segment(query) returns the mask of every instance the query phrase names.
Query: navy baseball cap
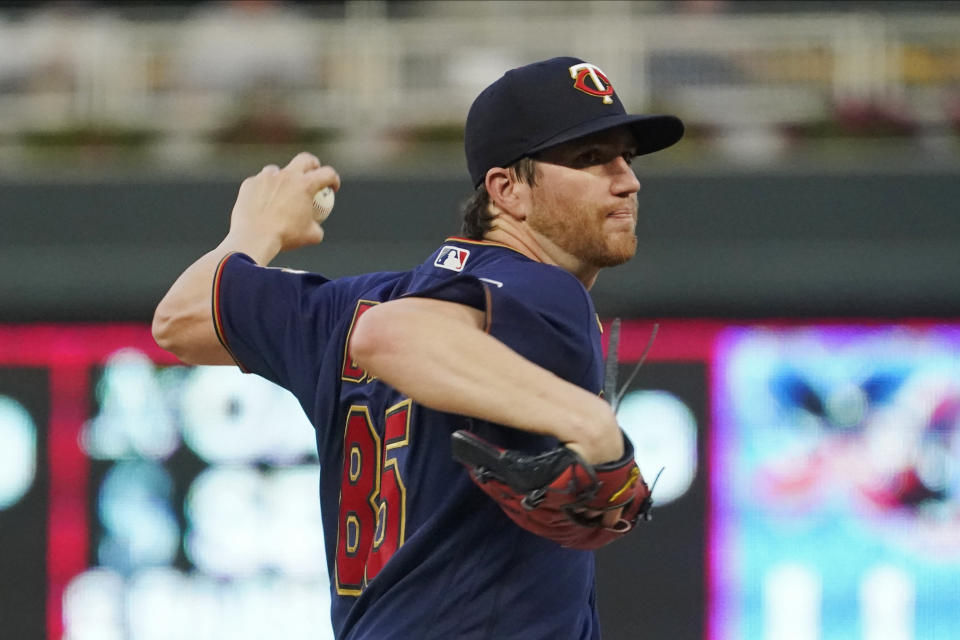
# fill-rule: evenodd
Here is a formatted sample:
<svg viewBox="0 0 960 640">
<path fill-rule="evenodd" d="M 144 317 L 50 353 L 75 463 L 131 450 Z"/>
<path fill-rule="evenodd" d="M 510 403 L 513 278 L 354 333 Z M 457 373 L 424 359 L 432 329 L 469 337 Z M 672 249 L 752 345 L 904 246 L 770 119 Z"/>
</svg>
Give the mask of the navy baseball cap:
<svg viewBox="0 0 960 640">
<path fill-rule="evenodd" d="M 562 143 L 611 128 L 628 125 L 636 137 L 638 155 L 651 153 L 673 145 L 683 136 L 684 128 L 680 119 L 669 115 L 628 115 L 608 77 L 596 66 L 574 57 L 557 57 L 510 70 L 480 93 L 469 110 L 465 128 L 465 147 L 468 169 L 475 188 L 484 182 L 487 171 L 493 167 L 505 167 L 522 158 Z"/>
</svg>

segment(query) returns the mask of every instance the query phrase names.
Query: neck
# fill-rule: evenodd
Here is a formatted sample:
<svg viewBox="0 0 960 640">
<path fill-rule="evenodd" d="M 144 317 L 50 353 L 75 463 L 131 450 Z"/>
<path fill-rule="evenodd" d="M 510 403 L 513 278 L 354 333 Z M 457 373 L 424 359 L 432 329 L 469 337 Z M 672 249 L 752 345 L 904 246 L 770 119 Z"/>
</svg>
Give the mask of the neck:
<svg viewBox="0 0 960 640">
<path fill-rule="evenodd" d="M 559 267 L 574 275 L 584 286 L 587 290 L 591 289 L 599 274 L 600 269 L 584 262 L 561 248 L 549 239 L 537 233 L 524 224 L 518 224 L 512 221 L 505 223 L 498 218 L 488 232 L 484 235 L 484 239 L 506 245 L 535 261 Z"/>
</svg>

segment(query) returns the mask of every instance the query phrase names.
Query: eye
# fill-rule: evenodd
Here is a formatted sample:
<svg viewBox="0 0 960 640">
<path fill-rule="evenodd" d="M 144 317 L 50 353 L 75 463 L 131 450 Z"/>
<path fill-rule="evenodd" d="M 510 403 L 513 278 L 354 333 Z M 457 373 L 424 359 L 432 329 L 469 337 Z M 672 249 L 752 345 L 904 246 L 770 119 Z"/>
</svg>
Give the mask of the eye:
<svg viewBox="0 0 960 640">
<path fill-rule="evenodd" d="M 589 149 L 577 155 L 575 159 L 575 164 L 581 167 L 592 166 L 599 164 L 603 164 L 604 160 L 601 152 L 597 149 Z"/>
<path fill-rule="evenodd" d="M 630 150 L 622 152 L 622 156 L 628 165 L 632 165 L 633 160 L 635 159 L 636 155 L 635 151 Z"/>
</svg>

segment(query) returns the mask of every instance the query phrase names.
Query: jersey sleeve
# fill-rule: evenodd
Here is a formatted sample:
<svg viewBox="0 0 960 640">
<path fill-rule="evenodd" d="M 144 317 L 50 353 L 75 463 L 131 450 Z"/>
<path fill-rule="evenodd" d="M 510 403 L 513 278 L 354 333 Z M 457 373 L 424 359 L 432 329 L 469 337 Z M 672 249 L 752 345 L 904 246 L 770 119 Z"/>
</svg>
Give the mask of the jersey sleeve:
<svg viewBox="0 0 960 640">
<path fill-rule="evenodd" d="M 558 270 L 555 274 L 538 271 L 539 278 L 524 280 L 513 278 L 508 285 L 495 284 L 470 274 L 459 275 L 429 288 L 408 295 L 433 298 L 467 305 L 486 312 L 485 330 L 522 356 L 572 383 L 584 386 L 594 357 L 591 341 L 593 332 L 598 331 L 595 313 L 586 291 L 573 277 Z"/>
<path fill-rule="evenodd" d="M 340 310 L 336 283 L 316 274 L 259 266 L 245 254 L 233 253 L 222 259 L 215 273 L 212 295 L 212 309 L 215 328 L 219 340 L 244 372 L 255 373 L 290 390 L 299 398 L 309 397 L 317 376 L 321 360 L 318 356 L 325 348 Z"/>
</svg>

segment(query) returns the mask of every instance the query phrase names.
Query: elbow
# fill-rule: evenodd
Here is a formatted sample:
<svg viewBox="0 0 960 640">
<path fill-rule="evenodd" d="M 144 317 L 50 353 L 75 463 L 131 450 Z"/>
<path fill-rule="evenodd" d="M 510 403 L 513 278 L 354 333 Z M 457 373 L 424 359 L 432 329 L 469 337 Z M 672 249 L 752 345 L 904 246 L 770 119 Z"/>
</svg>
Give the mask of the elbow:
<svg viewBox="0 0 960 640">
<path fill-rule="evenodd" d="M 174 353 L 176 347 L 174 339 L 174 332 L 172 328 L 173 323 L 173 319 L 170 314 L 165 312 L 162 303 L 155 311 L 152 322 L 151 329 L 152 336 L 157 345 L 167 351 Z"/>
<path fill-rule="evenodd" d="M 190 353 L 189 334 L 184 323 L 184 318 L 168 310 L 162 302 L 155 311 L 151 326 L 152 337 L 158 346 L 174 355 L 183 362 L 189 364 L 196 364 L 195 360 Z"/>
<path fill-rule="evenodd" d="M 397 347 L 403 341 L 400 337 L 402 330 L 400 322 L 386 305 L 374 305 L 358 317 L 349 338 L 349 348 L 352 360 L 365 370 L 374 375 L 378 375 L 378 367 L 384 358 L 397 351 Z"/>
</svg>

